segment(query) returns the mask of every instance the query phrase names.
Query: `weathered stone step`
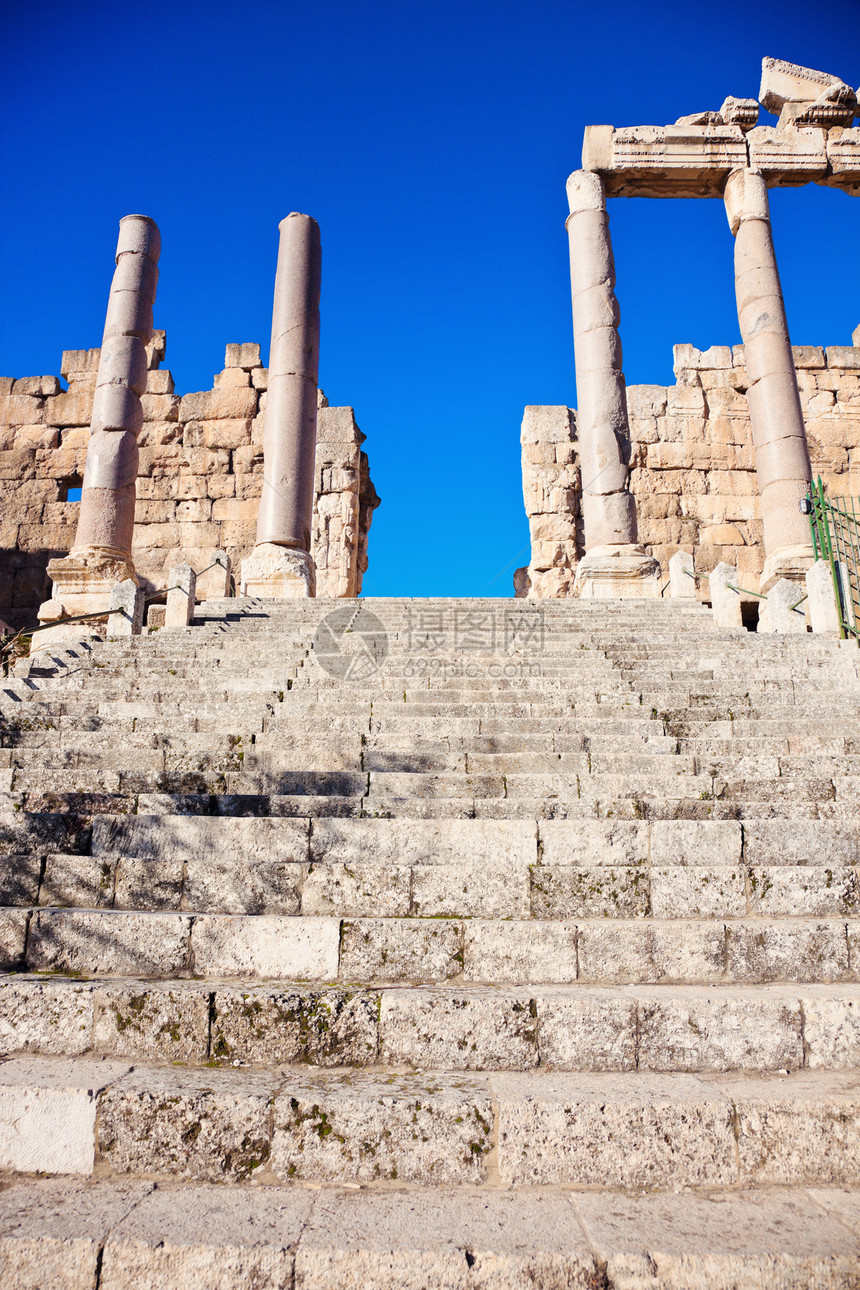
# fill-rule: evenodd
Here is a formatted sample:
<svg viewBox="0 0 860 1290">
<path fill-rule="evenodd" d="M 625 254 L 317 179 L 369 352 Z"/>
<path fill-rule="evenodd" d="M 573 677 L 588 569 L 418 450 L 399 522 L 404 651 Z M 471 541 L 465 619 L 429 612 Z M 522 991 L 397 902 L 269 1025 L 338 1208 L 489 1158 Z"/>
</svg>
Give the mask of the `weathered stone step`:
<svg viewBox="0 0 860 1290">
<path fill-rule="evenodd" d="M 716 1072 L 736 1070 L 860 1070 L 860 987 L 853 985 L 539 987 L 450 986 L 394 988 L 293 984 L 273 985 L 211 981 L 92 980 L 15 974 L 0 978 L 0 1053 L 107 1057 L 232 1066 L 265 1066 L 277 1062 L 325 1067 L 369 1068 L 381 1063 L 395 1069 L 477 1070 L 644 1071 Z"/>
<path fill-rule="evenodd" d="M 258 855 L 186 854 L 180 845 L 154 858 L 131 855 L 26 854 L 0 857 L 0 903 L 13 907 L 50 906 L 200 913 L 411 917 L 574 919 L 578 918 L 672 918 L 823 917 L 860 916 L 857 869 L 849 865 L 658 865 L 637 856 L 637 863 L 611 865 L 598 853 L 588 863 L 552 862 L 551 846 L 542 863 L 524 863 L 523 856 L 468 857 L 445 863 L 444 850 L 413 863 L 401 855 L 385 859 L 339 860 L 323 828 L 309 839 L 301 821 L 281 821 L 297 825 L 292 836 Z"/>
<path fill-rule="evenodd" d="M 525 980 L 553 984 L 691 984 L 860 981 L 860 921 L 849 918 L 804 917 L 716 919 L 458 919 L 446 917 L 340 918 L 321 916 L 195 914 L 42 907 L 32 911 L 8 907 L 0 910 L 0 939 L 5 967 L 95 975 L 216 976 L 287 980 L 436 983 L 454 979 L 477 984 L 514 984 Z"/>
<path fill-rule="evenodd" d="M 718 1290 L 729 1285 L 781 1290 L 789 1287 L 842 1290 L 851 1285 L 860 1255 L 860 1200 L 856 1191 L 838 1187 L 743 1190 L 717 1189 L 713 1194 L 639 1195 L 531 1188 L 494 1192 L 485 1188 L 406 1187 L 379 1189 L 244 1187 L 224 1185 L 46 1179 L 13 1183 L 0 1194 L 0 1267 L 7 1290 L 31 1290 L 37 1283 L 67 1290 L 122 1290 L 155 1283 L 167 1290 L 212 1290 L 225 1285 L 335 1290 L 356 1286 L 421 1287 L 425 1290 L 472 1290 L 491 1285 L 506 1290 L 633 1290 L 647 1283 L 673 1290 Z"/>
<path fill-rule="evenodd" d="M 493 1173 L 504 1186 L 586 1186 L 599 1190 L 857 1184 L 860 1165 L 860 1079 L 856 1072 L 800 1072 L 786 1076 L 651 1074 L 494 1074 L 323 1074 L 292 1069 L 260 1071 L 199 1070 L 107 1060 L 22 1057 L 0 1064 L 0 1167 L 13 1171 L 90 1175 L 95 1166 L 118 1175 L 232 1182 L 396 1182 L 441 1185 L 487 1185 Z"/>
</svg>

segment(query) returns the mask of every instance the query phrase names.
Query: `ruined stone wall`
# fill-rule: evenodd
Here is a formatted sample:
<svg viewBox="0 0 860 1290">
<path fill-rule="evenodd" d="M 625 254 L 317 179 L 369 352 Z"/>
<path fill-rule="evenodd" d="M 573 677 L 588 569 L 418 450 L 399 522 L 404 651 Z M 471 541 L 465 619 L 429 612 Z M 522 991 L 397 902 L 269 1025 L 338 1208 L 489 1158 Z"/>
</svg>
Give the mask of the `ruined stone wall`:
<svg viewBox="0 0 860 1290">
<path fill-rule="evenodd" d="M 706 572 L 723 559 L 736 565 L 747 586 L 756 591 L 764 559 L 759 500 L 754 469 L 743 347 L 716 346 L 702 353 L 688 344 L 674 349 L 676 383 L 671 386 L 644 385 L 627 387 L 630 422 L 630 487 L 636 499 L 640 540 L 660 562 L 665 576 L 669 557 L 680 548 L 695 553 L 696 567 Z M 524 496 L 532 543 L 530 566 L 515 575 L 517 594 L 559 598 L 572 592 L 576 563 L 583 553 L 575 410 L 562 407 L 526 407 L 521 436 Z M 860 346 L 846 347 L 794 347 L 793 351 L 814 476 L 821 475 L 832 495 L 860 495 Z"/>
<path fill-rule="evenodd" d="M 235 570 L 254 545 L 263 463 L 262 436 L 267 379 L 258 344 L 227 345 L 224 370 L 215 377 L 213 390 L 178 395 L 170 371 L 160 367 L 166 343 L 161 331 L 148 347 L 150 368 L 143 402 L 144 426 L 139 438 L 140 455 L 133 555 L 136 568 L 151 592 L 165 587 L 168 568 L 181 560 L 203 570 L 215 548 L 228 551 Z M 34 623 L 37 608 L 47 594 L 46 562 L 69 551 L 75 536 L 79 504 L 65 500 L 67 489 L 81 486 L 100 350 L 64 351 L 61 367 L 68 389 L 55 377 L 0 378 L 0 617 L 16 627 Z M 318 427 L 313 545 L 320 596 L 354 596 L 360 592 L 362 575 L 367 566 L 367 534 L 378 499 L 370 478 L 363 440 L 351 408 L 330 408 L 321 394 Z M 197 592 L 205 597 L 205 578 Z"/>
</svg>

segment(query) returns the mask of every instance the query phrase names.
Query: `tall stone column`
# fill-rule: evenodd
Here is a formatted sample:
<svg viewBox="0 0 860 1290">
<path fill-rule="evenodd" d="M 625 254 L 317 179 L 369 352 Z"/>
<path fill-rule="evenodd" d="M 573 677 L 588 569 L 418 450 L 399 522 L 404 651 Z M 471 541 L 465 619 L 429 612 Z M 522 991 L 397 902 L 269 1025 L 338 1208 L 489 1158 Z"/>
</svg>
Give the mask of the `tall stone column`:
<svg viewBox="0 0 860 1290">
<path fill-rule="evenodd" d="M 566 225 L 569 237 L 577 395 L 577 431 L 581 472 L 586 554 L 577 566 L 575 593 L 584 597 L 642 597 L 659 595 L 659 564 L 638 545 L 635 500 L 628 488 L 629 430 L 619 331 L 619 310 L 614 291 L 615 272 L 603 181 L 594 173 L 578 170 L 566 182 L 570 213 Z"/>
<path fill-rule="evenodd" d="M 242 562 L 241 588 L 244 595 L 278 599 L 315 596 L 315 566 L 310 553 L 313 509 L 317 413 L 321 272 L 320 227 L 310 216 L 293 212 L 281 222 L 264 427 L 264 481 L 258 517 L 256 544 L 252 555 Z"/>
<path fill-rule="evenodd" d="M 726 181 L 725 204 L 730 227 L 735 239 L 735 283 L 739 319 L 749 385 L 747 394 L 764 531 L 765 560 L 760 589 L 763 594 L 781 577 L 801 582 L 813 559 L 808 518 L 799 512 L 799 501 L 806 496 L 811 475 L 807 441 L 773 242 L 766 181 L 758 170 L 735 170 Z"/>
<path fill-rule="evenodd" d="M 161 238 L 154 220 L 142 215 L 128 215 L 120 221 L 115 270 L 110 293 L 93 403 L 78 525 L 73 548 L 67 557 L 49 562 L 47 571 L 53 583 L 51 599 L 39 608 L 40 622 L 54 622 L 70 615 L 109 611 L 111 589 L 120 582 L 136 579 L 132 555 L 138 451 L 137 438 L 143 422 L 141 399 L 147 383 L 147 358 L 145 346 L 151 337 Z M 51 628 L 51 638 L 79 634 L 87 629 L 79 625 L 65 629 Z M 47 644 L 47 632 L 41 634 L 40 644 Z"/>
</svg>

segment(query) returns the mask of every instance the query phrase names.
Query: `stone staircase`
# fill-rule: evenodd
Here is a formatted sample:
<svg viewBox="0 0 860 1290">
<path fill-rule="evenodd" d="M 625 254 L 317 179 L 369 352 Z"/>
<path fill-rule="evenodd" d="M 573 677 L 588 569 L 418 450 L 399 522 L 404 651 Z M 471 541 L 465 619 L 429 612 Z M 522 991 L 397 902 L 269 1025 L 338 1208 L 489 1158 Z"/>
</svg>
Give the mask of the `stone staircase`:
<svg viewBox="0 0 860 1290">
<path fill-rule="evenodd" d="M 159 1287 L 584 1287 L 620 1290 L 860 1286 L 860 750 L 858 650 L 822 638 L 717 633 L 703 607 L 666 602 L 367 601 L 206 602 L 191 628 L 37 655 L 0 684 L 3 742 L 0 820 L 0 1267 L 3 1289 Z"/>
</svg>

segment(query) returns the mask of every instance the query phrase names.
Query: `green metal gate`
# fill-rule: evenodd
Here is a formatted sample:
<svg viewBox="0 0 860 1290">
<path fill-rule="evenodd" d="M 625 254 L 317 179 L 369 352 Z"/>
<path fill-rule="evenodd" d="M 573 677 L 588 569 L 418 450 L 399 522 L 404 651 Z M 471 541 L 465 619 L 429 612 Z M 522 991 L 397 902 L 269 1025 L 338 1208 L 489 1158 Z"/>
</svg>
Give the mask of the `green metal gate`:
<svg viewBox="0 0 860 1290">
<path fill-rule="evenodd" d="M 807 502 L 803 509 L 809 514 L 815 558 L 828 561 L 830 565 L 836 602 L 839 616 L 841 637 L 860 639 L 860 500 L 853 498 L 829 498 L 820 477 L 810 484 Z"/>
</svg>

